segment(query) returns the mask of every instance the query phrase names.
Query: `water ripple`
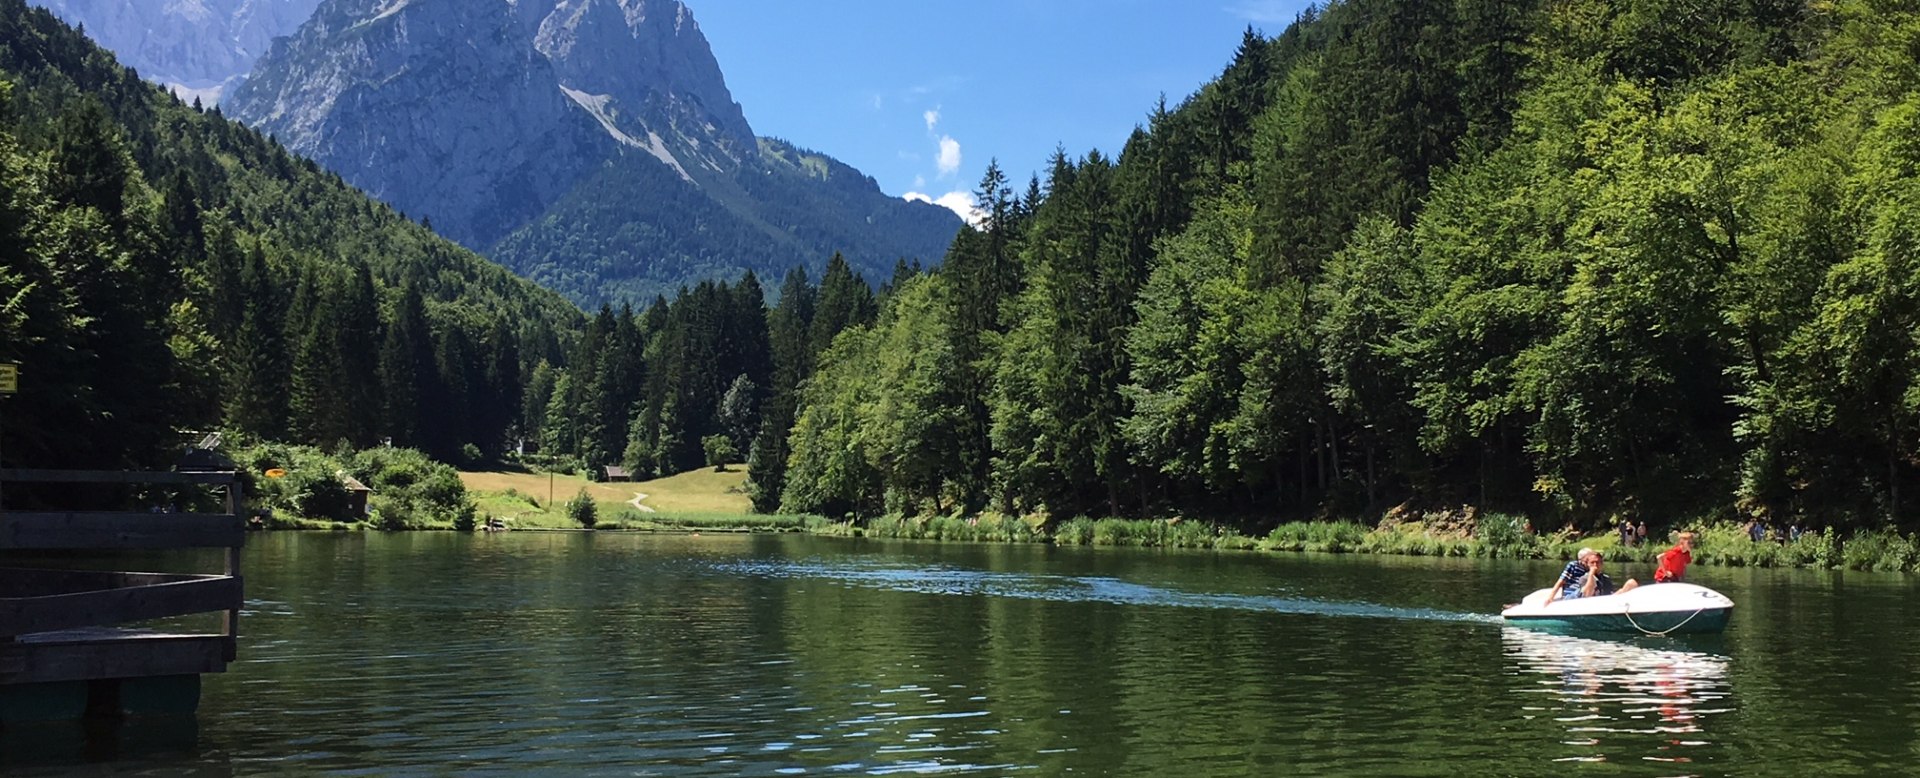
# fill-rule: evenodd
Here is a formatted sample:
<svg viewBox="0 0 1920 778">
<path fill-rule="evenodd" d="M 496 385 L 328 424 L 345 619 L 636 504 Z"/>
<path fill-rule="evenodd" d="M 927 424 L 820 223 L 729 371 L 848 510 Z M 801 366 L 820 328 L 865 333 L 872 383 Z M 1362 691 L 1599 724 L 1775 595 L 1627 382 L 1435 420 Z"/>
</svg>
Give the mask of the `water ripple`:
<svg viewBox="0 0 1920 778">
<path fill-rule="evenodd" d="M 1437 621 L 1498 623 L 1498 616 L 1420 608 L 1397 607 L 1361 602 L 1269 595 L 1189 592 L 1106 577 L 997 572 L 941 566 L 908 566 L 818 561 L 745 560 L 712 564 L 715 574 L 781 579 L 815 579 L 881 590 L 935 595 L 1003 597 L 1058 602 L 1237 610 L 1286 614 Z"/>
</svg>

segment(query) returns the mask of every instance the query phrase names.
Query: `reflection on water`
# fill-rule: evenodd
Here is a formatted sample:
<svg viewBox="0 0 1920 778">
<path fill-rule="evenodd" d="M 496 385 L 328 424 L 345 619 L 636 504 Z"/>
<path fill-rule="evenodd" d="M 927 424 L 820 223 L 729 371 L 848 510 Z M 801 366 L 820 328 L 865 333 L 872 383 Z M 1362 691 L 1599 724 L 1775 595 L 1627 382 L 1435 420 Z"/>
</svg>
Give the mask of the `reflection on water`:
<svg viewBox="0 0 1920 778">
<path fill-rule="evenodd" d="M 1719 639 L 1603 641 L 1511 630 L 1481 615 L 1559 569 L 1550 563 L 1108 551 L 1032 547 L 877 543 L 791 536 L 700 537 L 572 533 L 300 535 L 266 533 L 249 539 L 247 608 L 240 663 L 206 681 L 198 733 L 183 739 L 0 738 L 0 776 L 112 773 L 279 775 L 863 775 L 897 773 L 1162 776 L 1690 774 L 1909 775 L 1920 751 L 1920 622 L 1909 619 L 1911 584 L 1851 579 L 1845 591 L 1780 575 L 1702 568 L 1701 577 L 1742 602 L 1743 613 Z"/>
<path fill-rule="evenodd" d="M 1632 759 L 1678 763 L 1693 762 L 1690 752 L 1713 744 L 1709 725 L 1715 717 L 1733 711 L 1726 656 L 1683 649 L 1663 640 L 1659 649 L 1625 641 L 1587 639 L 1509 627 L 1501 631 L 1506 654 L 1522 676 L 1538 676 L 1533 684 L 1520 690 L 1524 717 L 1549 718 L 1564 725 L 1568 738 L 1563 742 L 1575 752 L 1561 761 L 1622 761 Z"/>
<path fill-rule="evenodd" d="M 185 771 L 174 765 L 163 772 L 170 775 L 229 776 L 232 768 L 216 755 L 203 754 L 199 741 L 199 724 L 194 717 L 164 716 L 113 721 L 59 722 L 22 724 L 0 730 L 0 773 L 12 778 L 27 778 L 40 775 L 71 775 L 86 766 L 118 763 L 129 766 L 118 773 L 136 775 L 145 773 L 130 766 L 192 760 L 199 763 Z"/>
<path fill-rule="evenodd" d="M 997 597 L 1077 603 L 1240 610 L 1285 614 L 1386 618 L 1437 621 L 1498 622 L 1498 616 L 1420 608 L 1398 607 L 1304 596 L 1201 593 L 1131 582 L 1111 577 L 996 572 L 937 565 L 907 565 L 858 561 L 772 561 L 759 560 L 714 564 L 716 573 L 780 579 L 820 579 L 848 585 L 906 593 Z"/>
</svg>

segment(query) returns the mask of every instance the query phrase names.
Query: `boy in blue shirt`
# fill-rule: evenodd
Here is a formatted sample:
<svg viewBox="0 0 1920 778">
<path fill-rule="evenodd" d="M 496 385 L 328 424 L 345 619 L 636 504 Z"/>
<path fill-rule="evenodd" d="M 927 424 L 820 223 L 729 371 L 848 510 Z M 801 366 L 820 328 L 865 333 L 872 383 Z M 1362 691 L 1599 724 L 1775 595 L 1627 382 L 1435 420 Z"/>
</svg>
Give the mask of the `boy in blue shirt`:
<svg viewBox="0 0 1920 778">
<path fill-rule="evenodd" d="M 1581 548 L 1577 554 L 1575 560 L 1568 563 L 1555 583 L 1544 604 L 1550 604 L 1557 599 L 1570 599 L 1608 595 L 1632 590 L 1638 586 L 1637 581 L 1630 579 L 1616 590 L 1611 578 L 1602 571 L 1604 560 L 1601 554 L 1590 548 Z"/>
</svg>

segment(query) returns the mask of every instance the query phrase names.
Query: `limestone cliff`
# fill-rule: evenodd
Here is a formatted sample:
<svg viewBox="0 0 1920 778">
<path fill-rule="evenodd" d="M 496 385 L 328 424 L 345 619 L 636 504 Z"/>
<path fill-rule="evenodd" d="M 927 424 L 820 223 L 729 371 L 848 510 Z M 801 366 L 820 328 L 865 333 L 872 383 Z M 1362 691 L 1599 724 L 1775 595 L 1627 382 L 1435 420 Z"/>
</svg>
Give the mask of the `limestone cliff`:
<svg viewBox="0 0 1920 778">
<path fill-rule="evenodd" d="M 587 303 L 647 297 L 685 283 L 752 270 L 775 276 L 794 264 L 820 265 L 837 250 L 878 281 L 901 256 L 936 263 L 961 222 L 945 209 L 885 196 L 869 178 L 825 157 L 756 138 L 691 12 L 680 0 L 325 0 L 297 35 L 276 44 L 226 103 L 227 110 L 412 216 L 429 218 L 438 231 Z"/>
<path fill-rule="evenodd" d="M 184 94 L 212 102 L 247 74 L 275 37 L 292 34 L 322 0 L 35 0 L 67 22 L 85 26 L 88 35 L 146 77 Z"/>
</svg>

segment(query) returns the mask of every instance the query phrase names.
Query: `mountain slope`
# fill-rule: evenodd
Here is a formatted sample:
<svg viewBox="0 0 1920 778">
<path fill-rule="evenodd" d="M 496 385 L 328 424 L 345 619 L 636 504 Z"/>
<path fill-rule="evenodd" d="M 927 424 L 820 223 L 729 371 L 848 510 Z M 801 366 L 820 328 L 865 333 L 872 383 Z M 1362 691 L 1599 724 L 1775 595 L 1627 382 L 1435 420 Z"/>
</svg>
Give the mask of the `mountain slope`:
<svg viewBox="0 0 1920 778">
<path fill-rule="evenodd" d="M 319 0 L 49 0 L 36 2 L 72 24 L 84 24 L 89 35 L 103 46 L 117 53 L 119 60 L 147 77 L 187 96 L 217 102 L 223 91 L 244 78 L 275 37 L 293 33 L 312 13 Z"/>
<path fill-rule="evenodd" d="M 581 313 L 565 300 L 434 235 L 259 134 L 212 111 L 196 111 L 136 75 L 51 14 L 15 0 L 0 0 L 0 302 L 0 360 L 22 365 L 21 394 L 8 398 L 5 451 L 11 464 L 58 467 L 154 466 L 170 463 L 178 429 L 232 429 L 260 437 L 325 444 L 373 445 L 385 438 L 455 456 L 465 443 L 497 451 L 517 415 L 523 364 L 560 353 L 580 328 Z"/>
<path fill-rule="evenodd" d="M 340 172 L 347 180 L 453 238 L 590 305 L 609 299 L 644 299 L 702 279 L 733 276 L 751 268 L 771 277 L 796 264 L 820 268 L 836 250 L 870 277 L 882 277 L 900 257 L 935 262 L 962 224 L 944 208 L 888 197 L 869 178 L 829 158 L 754 136 L 688 8 L 677 0 L 326 0 L 297 35 L 275 46 L 228 104 L 236 115 Z"/>
</svg>

